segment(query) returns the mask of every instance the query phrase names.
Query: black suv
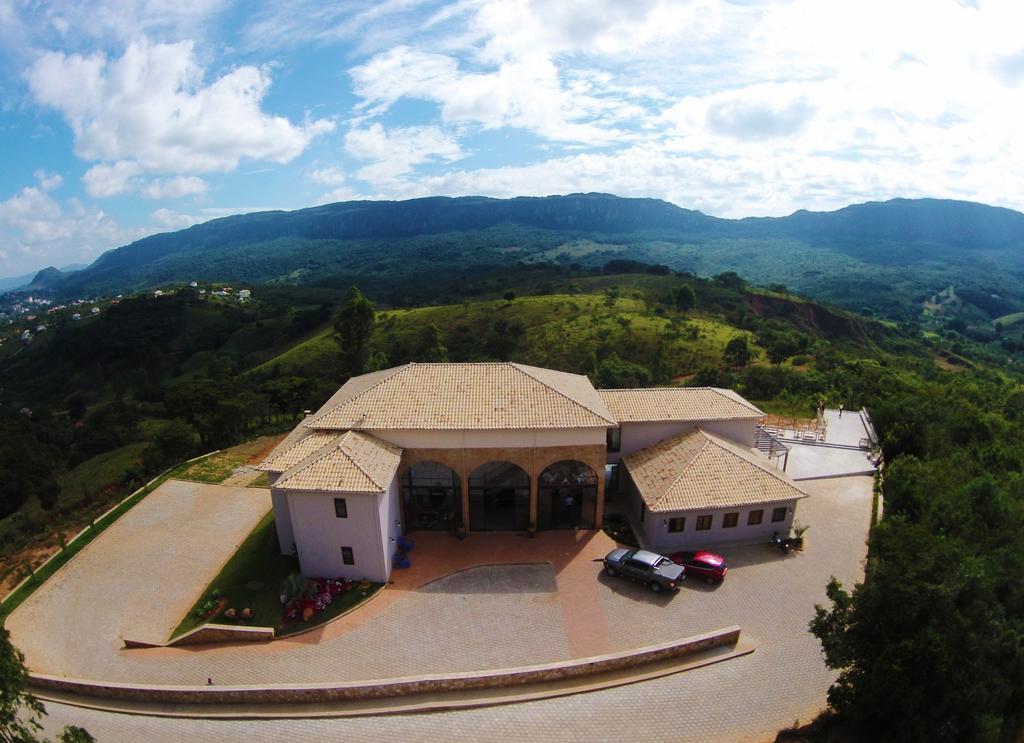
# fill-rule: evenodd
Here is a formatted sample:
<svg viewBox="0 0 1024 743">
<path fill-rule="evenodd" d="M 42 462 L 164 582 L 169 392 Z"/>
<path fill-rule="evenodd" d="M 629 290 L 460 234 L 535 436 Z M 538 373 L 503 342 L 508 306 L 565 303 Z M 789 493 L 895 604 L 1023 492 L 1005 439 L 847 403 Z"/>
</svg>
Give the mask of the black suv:
<svg viewBox="0 0 1024 743">
<path fill-rule="evenodd" d="M 618 548 L 609 553 L 604 559 L 604 568 L 609 576 L 622 575 L 646 583 L 653 592 L 660 592 L 664 590 L 676 590 L 684 577 L 685 569 L 668 558 L 658 554 L 644 550 L 630 550 Z"/>
</svg>

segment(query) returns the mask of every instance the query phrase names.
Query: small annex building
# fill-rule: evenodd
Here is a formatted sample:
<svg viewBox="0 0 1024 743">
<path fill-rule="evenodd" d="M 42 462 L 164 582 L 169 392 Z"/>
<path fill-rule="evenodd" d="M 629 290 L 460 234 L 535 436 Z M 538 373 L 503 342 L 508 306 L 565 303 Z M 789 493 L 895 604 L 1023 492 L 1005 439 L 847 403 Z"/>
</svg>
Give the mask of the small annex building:
<svg viewBox="0 0 1024 743">
<path fill-rule="evenodd" d="M 630 497 L 630 503 L 649 545 L 657 551 L 669 551 L 723 543 L 767 540 L 775 532 L 788 536 L 795 515 L 796 503 L 807 495 L 757 452 L 701 428 L 674 436 L 626 457 L 623 488 Z"/>
<path fill-rule="evenodd" d="M 384 582 L 389 576 L 399 537 L 415 531 L 448 531 L 471 536 L 488 532 L 600 528 L 608 486 L 626 500 L 652 549 L 743 540 L 789 530 L 801 490 L 752 446 L 764 413 L 732 391 L 710 388 L 596 390 L 586 376 L 512 363 L 430 363 L 408 364 L 352 378 L 276 447 L 257 469 L 268 472 L 280 549 L 297 554 L 304 576 L 338 575 Z M 761 524 L 747 521 L 757 509 L 764 511 Z"/>
</svg>

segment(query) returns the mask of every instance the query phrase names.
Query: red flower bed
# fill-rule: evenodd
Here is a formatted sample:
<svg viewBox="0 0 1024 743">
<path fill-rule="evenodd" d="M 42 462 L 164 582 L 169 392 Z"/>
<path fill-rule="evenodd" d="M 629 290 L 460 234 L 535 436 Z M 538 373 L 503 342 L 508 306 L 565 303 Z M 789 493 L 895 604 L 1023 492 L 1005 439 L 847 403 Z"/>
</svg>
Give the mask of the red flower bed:
<svg viewBox="0 0 1024 743">
<path fill-rule="evenodd" d="M 291 623 L 303 618 L 303 615 L 311 610 L 313 615 L 323 611 L 333 602 L 334 597 L 345 593 L 353 588 L 352 580 L 343 577 L 333 579 L 321 578 L 312 580 L 308 590 L 299 597 L 291 600 L 285 605 L 282 618 L 282 626 L 286 626 Z"/>
</svg>

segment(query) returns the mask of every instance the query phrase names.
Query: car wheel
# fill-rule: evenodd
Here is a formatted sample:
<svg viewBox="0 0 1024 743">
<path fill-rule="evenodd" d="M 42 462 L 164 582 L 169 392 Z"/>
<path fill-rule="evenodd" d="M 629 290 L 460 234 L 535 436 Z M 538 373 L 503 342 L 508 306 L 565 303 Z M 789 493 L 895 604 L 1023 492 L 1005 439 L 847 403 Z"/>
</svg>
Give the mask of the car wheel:
<svg viewBox="0 0 1024 743">
<path fill-rule="evenodd" d="M 614 577 L 618 575 L 618 570 L 611 566 L 606 566 L 605 570 L 608 575 Z"/>
<path fill-rule="evenodd" d="M 662 585 L 656 581 L 652 581 L 649 585 L 651 591 L 655 593 L 660 593 L 662 590 Z"/>
</svg>

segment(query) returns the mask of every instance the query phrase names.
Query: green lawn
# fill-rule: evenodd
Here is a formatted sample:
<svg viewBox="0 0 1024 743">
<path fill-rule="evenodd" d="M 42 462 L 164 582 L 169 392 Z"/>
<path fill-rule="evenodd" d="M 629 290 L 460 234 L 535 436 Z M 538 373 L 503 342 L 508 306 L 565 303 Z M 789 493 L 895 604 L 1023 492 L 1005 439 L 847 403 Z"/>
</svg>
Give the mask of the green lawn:
<svg viewBox="0 0 1024 743">
<path fill-rule="evenodd" d="M 209 483 L 219 484 L 229 477 L 236 468 L 246 463 L 247 455 L 231 450 L 226 450 L 194 463 L 181 472 L 180 479 Z"/>
<path fill-rule="evenodd" d="M 330 606 L 305 623 L 297 621 L 281 629 L 283 609 L 280 600 L 282 585 L 288 576 L 299 571 L 297 558 L 280 554 L 272 510 L 262 519 L 211 583 L 205 587 L 198 600 L 175 630 L 172 636 L 183 634 L 209 621 L 218 623 L 273 627 L 279 636 L 286 636 L 326 622 L 362 602 L 382 588 L 382 584 L 371 583 L 335 597 Z M 250 621 L 237 620 L 233 622 L 221 616 L 205 619 L 197 613 L 215 595 L 228 598 L 228 606 L 240 611 L 246 607 L 253 608 L 254 616 Z"/>
<path fill-rule="evenodd" d="M 247 484 L 246 487 L 263 488 L 269 487 L 268 473 L 262 472 L 252 481 Z"/>
</svg>

